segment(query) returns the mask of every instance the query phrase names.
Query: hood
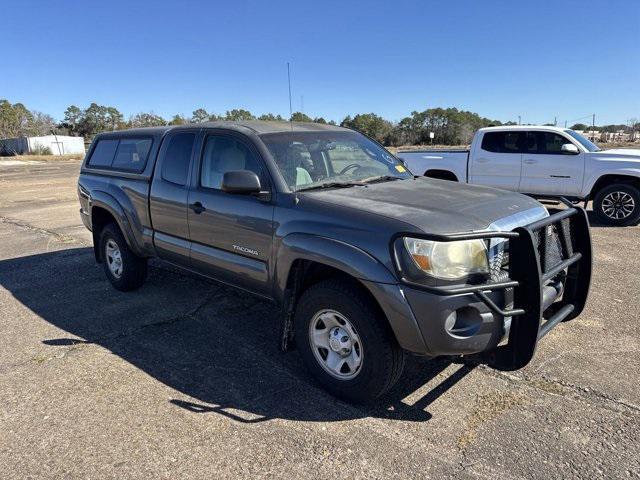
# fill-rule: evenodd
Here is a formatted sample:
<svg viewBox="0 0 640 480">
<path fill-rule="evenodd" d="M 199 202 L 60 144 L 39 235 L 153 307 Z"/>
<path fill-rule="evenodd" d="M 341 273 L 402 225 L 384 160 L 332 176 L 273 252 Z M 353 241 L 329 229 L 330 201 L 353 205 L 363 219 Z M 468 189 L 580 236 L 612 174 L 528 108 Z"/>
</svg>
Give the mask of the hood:
<svg viewBox="0 0 640 480">
<path fill-rule="evenodd" d="M 593 153 L 598 156 L 616 157 L 626 161 L 636 161 L 640 162 L 640 149 L 608 149 L 606 150 L 601 150 Z"/>
<path fill-rule="evenodd" d="M 548 216 L 546 209 L 537 201 L 524 195 L 488 187 L 484 187 L 422 177 L 412 179 L 400 180 L 354 187 L 300 193 L 320 201 L 384 216 L 410 224 L 426 233 L 443 234 L 485 230 L 510 229 Z"/>
</svg>

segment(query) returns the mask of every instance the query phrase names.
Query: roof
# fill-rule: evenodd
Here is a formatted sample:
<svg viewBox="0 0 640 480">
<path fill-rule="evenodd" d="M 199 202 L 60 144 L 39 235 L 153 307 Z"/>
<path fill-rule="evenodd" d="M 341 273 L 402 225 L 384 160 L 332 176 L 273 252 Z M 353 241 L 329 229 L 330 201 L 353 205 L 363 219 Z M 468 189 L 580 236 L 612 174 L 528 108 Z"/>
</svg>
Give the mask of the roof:
<svg viewBox="0 0 640 480">
<path fill-rule="evenodd" d="M 199 125 L 211 128 L 217 127 L 220 128 L 232 128 L 243 127 L 252 130 L 257 134 L 289 132 L 293 131 L 296 132 L 334 131 L 343 131 L 348 129 L 332 125 L 307 122 L 268 121 L 240 121 L 236 122 L 228 121 L 224 121 L 206 122 Z"/>
<path fill-rule="evenodd" d="M 529 131 L 531 130 L 544 131 L 563 132 L 567 130 L 566 128 L 557 127 L 553 126 L 535 125 L 505 125 L 499 126 L 487 127 L 479 129 L 479 131 L 492 131 L 499 130 L 497 131 L 512 130 L 516 131 L 525 130 Z"/>
<path fill-rule="evenodd" d="M 253 120 L 251 121 L 219 121 L 171 126 L 148 127 L 123 130 L 102 133 L 101 136 L 107 136 L 116 135 L 124 133 L 131 134 L 161 135 L 174 128 L 187 129 L 212 128 L 223 128 L 233 130 L 246 132 L 248 130 L 256 134 L 293 132 L 341 131 L 350 131 L 349 129 L 327 124 L 310 123 L 302 122 L 270 121 L 263 121 Z"/>
</svg>

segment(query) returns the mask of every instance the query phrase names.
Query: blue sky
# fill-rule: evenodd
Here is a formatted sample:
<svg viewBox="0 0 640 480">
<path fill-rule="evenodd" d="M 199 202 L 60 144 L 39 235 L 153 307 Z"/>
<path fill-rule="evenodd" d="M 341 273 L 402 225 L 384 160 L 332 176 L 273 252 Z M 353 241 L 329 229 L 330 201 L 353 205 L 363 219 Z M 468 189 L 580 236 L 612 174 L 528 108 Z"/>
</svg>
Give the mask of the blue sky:
<svg viewBox="0 0 640 480">
<path fill-rule="evenodd" d="M 189 114 L 199 106 L 217 114 L 238 106 L 259 113 L 272 112 L 288 116 L 286 62 L 291 62 L 294 111 L 300 109 L 303 95 L 305 113 L 340 121 L 345 115 L 372 111 L 396 121 L 413 111 L 438 106 L 453 106 L 504 121 L 521 119 L 528 123 L 573 120 L 595 113 L 597 124 L 626 122 L 630 117 L 640 117 L 640 0 L 529 1 L 475 0 L 362 2 L 358 1 L 165 1 L 35 2 L 27 0 L 0 0 L 2 14 L 0 96 L 61 118 L 67 105 L 87 106 L 91 102 L 115 106 L 127 116 L 145 110 L 169 117 L 175 113 Z"/>
</svg>

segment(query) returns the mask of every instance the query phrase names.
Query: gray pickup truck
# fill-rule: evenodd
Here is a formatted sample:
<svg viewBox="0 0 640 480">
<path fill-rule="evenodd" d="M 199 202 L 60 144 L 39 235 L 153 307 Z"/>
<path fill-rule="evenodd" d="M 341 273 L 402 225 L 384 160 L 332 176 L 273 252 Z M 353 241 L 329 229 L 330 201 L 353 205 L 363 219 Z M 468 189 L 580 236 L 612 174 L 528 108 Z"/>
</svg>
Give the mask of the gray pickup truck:
<svg viewBox="0 0 640 480">
<path fill-rule="evenodd" d="M 402 162 L 368 137 L 351 130 L 326 125 L 278 122 L 218 122 L 193 125 L 108 132 L 96 136 L 81 168 L 78 189 L 83 223 L 93 232 L 95 257 L 116 289 L 127 291 L 140 287 L 145 280 L 148 258 L 155 257 L 254 294 L 279 304 L 282 313 L 278 328 L 282 350 L 297 348 L 310 372 L 331 393 L 351 401 L 371 401 L 389 390 L 400 377 L 407 352 L 428 356 L 478 354 L 497 369 L 518 369 L 530 362 L 539 339 L 562 321 L 579 316 L 587 299 L 591 274 L 591 240 L 585 210 L 571 206 L 551 216 L 539 202 L 517 193 L 414 176 Z"/>
</svg>

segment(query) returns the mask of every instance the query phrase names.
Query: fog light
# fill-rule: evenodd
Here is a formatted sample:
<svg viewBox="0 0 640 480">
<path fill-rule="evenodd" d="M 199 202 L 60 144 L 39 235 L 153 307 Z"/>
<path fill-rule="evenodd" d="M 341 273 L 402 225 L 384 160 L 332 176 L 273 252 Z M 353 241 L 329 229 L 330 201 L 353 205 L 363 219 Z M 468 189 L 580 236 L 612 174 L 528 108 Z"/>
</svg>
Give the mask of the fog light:
<svg viewBox="0 0 640 480">
<path fill-rule="evenodd" d="M 445 320 L 445 322 L 444 326 L 447 331 L 448 332 L 452 332 L 451 331 L 454 327 L 457 320 L 457 313 L 456 311 L 452 311 L 447 317 Z"/>
<path fill-rule="evenodd" d="M 465 306 L 450 313 L 445 320 L 444 325 L 445 330 L 452 336 L 465 338 L 473 336 L 479 331 L 483 321 L 483 319 L 480 313 L 475 307 Z"/>
</svg>

